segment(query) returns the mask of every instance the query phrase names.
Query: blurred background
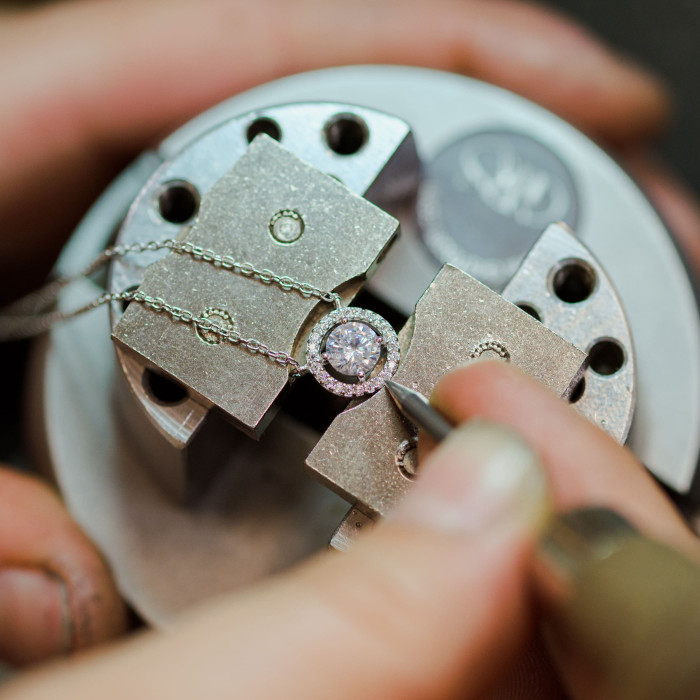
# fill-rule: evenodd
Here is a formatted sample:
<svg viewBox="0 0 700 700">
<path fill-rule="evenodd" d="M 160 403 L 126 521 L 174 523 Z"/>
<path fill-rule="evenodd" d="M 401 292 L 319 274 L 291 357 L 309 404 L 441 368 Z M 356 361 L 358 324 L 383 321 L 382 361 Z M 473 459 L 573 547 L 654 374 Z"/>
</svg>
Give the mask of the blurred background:
<svg viewBox="0 0 700 700">
<path fill-rule="evenodd" d="M 700 193 L 700 130 L 697 125 L 700 112 L 700 4 L 697 0 L 668 0 L 664 3 L 653 0 L 638 0 L 634 3 L 604 0 L 550 0 L 545 4 L 561 10 L 590 28 L 610 44 L 640 62 L 665 79 L 675 100 L 675 116 L 669 132 L 660 145 L 660 151 L 683 177 L 696 193 Z"/>
<path fill-rule="evenodd" d="M 667 136 L 660 145 L 660 151 L 685 179 L 695 192 L 700 193 L 700 130 L 697 125 L 700 108 L 700 2 L 696 0 L 637 0 L 633 3 L 616 0 L 539 0 L 538 5 L 552 7 L 576 19 L 610 44 L 665 79 L 675 99 L 676 109 L 674 122 Z M 62 0 L 0 0 L 0 10 L 7 8 L 19 9 Z"/>
</svg>

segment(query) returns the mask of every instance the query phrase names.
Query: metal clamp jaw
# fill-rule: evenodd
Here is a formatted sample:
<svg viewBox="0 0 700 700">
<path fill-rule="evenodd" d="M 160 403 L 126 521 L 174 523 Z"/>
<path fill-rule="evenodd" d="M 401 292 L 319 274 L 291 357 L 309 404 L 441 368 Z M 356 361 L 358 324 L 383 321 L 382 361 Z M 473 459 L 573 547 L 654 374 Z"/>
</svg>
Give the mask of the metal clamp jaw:
<svg viewBox="0 0 700 700">
<path fill-rule="evenodd" d="M 332 178 L 306 164 L 265 135 L 259 135 L 227 174 L 202 199 L 197 219 L 180 233 L 180 239 L 204 250 L 219 251 L 225 256 L 251 262 L 235 274 L 225 267 L 206 264 L 201 258 L 172 253 L 148 267 L 139 290 L 153 297 L 162 297 L 199 315 L 211 315 L 247 336 L 264 339 L 249 348 L 222 343 L 134 303 L 129 306 L 112 332 L 121 349 L 134 353 L 145 363 L 185 386 L 188 395 L 207 408 L 218 407 L 242 432 L 258 438 L 274 416 L 274 403 L 290 379 L 289 370 L 253 351 L 263 343 L 305 363 L 303 342 L 321 311 L 318 296 L 271 282 L 273 272 L 254 279 L 249 271 L 255 267 L 275 271 L 290 280 L 303 280 L 306 287 L 332 291 L 350 302 L 398 233 L 397 221 Z M 294 234 L 280 233 L 279 223 L 286 221 Z"/>
<path fill-rule="evenodd" d="M 418 303 L 416 311 L 399 335 L 408 349 L 396 379 L 428 395 L 441 375 L 455 367 L 488 355 L 514 364 L 572 403 L 580 413 L 605 430 L 622 445 L 627 439 L 634 411 L 636 395 L 633 347 L 625 315 L 613 285 L 597 261 L 563 224 L 548 227 L 500 296 L 453 266 L 445 266 Z M 404 493 L 416 471 L 406 465 L 407 451 L 413 448 L 414 429 L 398 416 L 389 397 L 384 392 L 338 416 L 311 453 L 306 463 L 315 476 L 354 505 L 331 538 L 331 547 L 346 550 L 363 529 L 367 529 L 377 517 L 385 514 Z M 556 275 L 568 267 L 572 274 L 588 274 L 588 288 L 577 291 L 587 303 L 574 309 L 557 295 Z M 584 349 L 593 351 L 595 366 L 591 367 Z M 612 357 L 600 357 L 601 348 L 611 347 Z M 540 321 L 546 319 L 561 336 L 546 328 Z"/>
<path fill-rule="evenodd" d="M 634 406 L 634 372 L 632 347 L 621 305 L 602 268 L 563 225 L 553 225 L 541 237 L 501 296 L 454 266 L 445 265 L 417 304 L 417 308 L 400 333 L 403 359 L 396 378 L 428 393 L 442 374 L 467 361 L 491 354 L 518 366 L 566 399 L 580 399 L 580 410 L 624 442 Z M 310 166 L 266 136 L 259 136 L 226 174 L 201 198 L 197 218 L 180 232 L 177 240 L 269 267 L 321 289 L 336 290 L 346 302 L 353 298 L 392 244 L 399 222 L 333 179 Z M 274 416 L 280 394 L 289 380 L 288 370 L 245 348 L 214 342 L 189 326 L 132 303 L 112 330 L 123 357 L 143 369 L 162 373 L 185 389 L 189 400 L 207 409 L 217 408 L 245 434 L 258 439 Z M 211 313 L 304 363 L 303 342 L 320 313 L 318 299 L 285 291 L 259 280 L 173 252 L 146 268 L 139 291 L 201 314 Z M 339 414 L 306 460 L 311 473 L 370 518 L 385 514 L 405 492 L 410 478 L 404 463 L 413 434 L 383 391 Z M 597 386 L 594 381 L 581 393 L 587 353 L 598 336 L 623 349 L 626 369 L 613 380 Z M 587 274 L 586 306 L 573 307 L 558 293 L 564 274 Z M 294 236 L 280 239 L 274 224 L 293 211 Z M 540 322 L 545 313 L 550 324 L 569 338 L 559 336 Z M 187 479 L 178 478 L 179 496 L 185 496 Z M 288 410 L 295 420 L 295 405 Z"/>
<path fill-rule="evenodd" d="M 638 371 L 639 396 L 629 446 L 662 480 L 684 494 L 696 483 L 698 376 L 690 359 L 697 355 L 698 318 L 687 280 L 667 232 L 643 196 L 609 158 L 566 123 L 513 95 L 459 76 L 405 68 L 365 67 L 318 72 L 261 86 L 194 120 L 137 161 L 102 197 L 84 221 L 61 260 L 60 273 L 70 275 L 111 242 L 126 244 L 177 237 L 185 227 L 195 227 L 210 190 L 235 166 L 256 134 L 266 133 L 314 168 L 335 178 L 400 221 L 402 232 L 355 303 L 378 311 L 400 329 L 445 260 L 469 272 L 589 356 L 591 364 L 570 399 L 575 406 L 622 441 L 632 412 Z M 304 464 L 332 423 L 349 406 L 320 390 L 308 376 L 289 384 L 274 402 L 277 413 L 258 442 L 232 426 L 223 411 L 160 372 L 138 354 L 117 346 L 117 364 L 105 329 L 110 321 L 98 312 L 53 330 L 35 393 L 42 422 L 36 429 L 72 510 L 109 557 L 125 594 L 147 619 L 161 625 L 191 603 L 270 575 L 324 546 L 349 504 L 309 476 Z M 146 268 L 167 252 L 126 257 L 112 265 L 107 292 L 139 287 Z M 577 232 L 575 236 L 558 227 L 540 239 L 544 213 L 554 211 Z M 66 308 L 106 291 L 94 285 L 75 286 Z M 610 273 L 620 291 L 638 347 L 633 351 L 628 325 L 605 271 Z M 405 451 L 399 482 L 410 486 L 414 452 Z M 353 536 L 369 508 L 341 527 Z M 673 363 L 658 349 L 660 341 L 677 351 Z M 406 360 L 411 351 L 408 327 L 402 333 Z M 124 311 L 116 304 L 111 310 L 113 329 Z M 528 174 L 536 176 L 537 188 L 528 187 Z M 344 498 L 361 505 L 349 492 Z M 585 248 L 594 249 L 602 265 Z"/>
</svg>

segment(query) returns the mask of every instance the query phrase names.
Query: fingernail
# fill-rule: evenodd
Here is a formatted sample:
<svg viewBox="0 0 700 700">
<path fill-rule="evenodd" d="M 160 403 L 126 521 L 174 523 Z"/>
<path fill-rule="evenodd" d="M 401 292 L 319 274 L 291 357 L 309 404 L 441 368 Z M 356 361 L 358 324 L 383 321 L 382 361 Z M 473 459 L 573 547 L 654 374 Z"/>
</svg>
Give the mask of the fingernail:
<svg viewBox="0 0 700 700">
<path fill-rule="evenodd" d="M 0 570 L 0 657 L 15 665 L 26 665 L 70 651 L 71 633 L 70 612 L 67 588 L 58 577 L 37 569 L 12 568 Z"/>
<path fill-rule="evenodd" d="M 549 513 L 549 503 L 547 482 L 539 456 L 517 435 L 505 427 L 480 421 L 473 421 L 454 430 L 421 467 L 420 475 L 415 486 L 390 517 L 394 523 L 403 524 L 448 532 L 470 534 L 516 527 L 536 531 L 543 527 Z"/>
</svg>

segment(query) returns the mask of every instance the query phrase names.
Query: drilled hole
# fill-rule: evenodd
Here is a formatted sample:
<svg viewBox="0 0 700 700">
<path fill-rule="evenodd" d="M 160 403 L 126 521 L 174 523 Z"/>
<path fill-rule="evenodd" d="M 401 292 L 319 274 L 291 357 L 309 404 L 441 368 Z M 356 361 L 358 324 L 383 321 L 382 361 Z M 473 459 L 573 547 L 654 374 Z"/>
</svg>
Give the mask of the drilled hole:
<svg viewBox="0 0 700 700">
<path fill-rule="evenodd" d="M 199 206 L 199 195 L 196 189 L 191 184 L 184 181 L 173 181 L 164 185 L 158 197 L 158 209 L 162 218 L 170 223 L 181 224 L 191 220 L 197 213 Z"/>
<path fill-rule="evenodd" d="M 596 276 L 594 270 L 585 262 L 581 260 L 570 260 L 561 264 L 553 275 L 552 282 L 552 288 L 557 297 L 567 303 L 578 303 L 584 301 L 590 297 L 596 286 Z"/>
<path fill-rule="evenodd" d="M 590 368 L 599 375 L 608 376 L 615 374 L 622 368 L 625 362 L 625 353 L 623 348 L 617 341 L 610 339 L 605 339 L 597 342 L 590 348 L 589 353 Z"/>
<path fill-rule="evenodd" d="M 533 306 L 527 303 L 519 303 L 515 305 L 525 312 L 536 320 L 541 322 L 542 320 L 541 316 L 537 309 Z"/>
<path fill-rule="evenodd" d="M 260 117 L 252 122 L 247 129 L 246 136 L 248 143 L 250 143 L 260 134 L 265 134 L 276 141 L 280 141 L 282 136 L 281 129 L 277 122 L 267 117 Z"/>
<path fill-rule="evenodd" d="M 586 384 L 585 379 L 583 376 L 577 383 L 572 392 L 569 398 L 569 402 L 572 404 L 579 402 L 582 398 L 585 392 Z"/>
<path fill-rule="evenodd" d="M 188 398 L 187 391 L 181 384 L 158 372 L 150 369 L 145 369 L 143 377 L 144 387 L 153 399 L 159 403 L 165 405 L 175 405 L 181 403 Z"/>
<path fill-rule="evenodd" d="M 395 463 L 400 473 L 407 479 L 412 480 L 416 477 L 418 469 L 417 454 L 417 438 L 413 437 L 401 442 L 395 455 Z"/>
<path fill-rule="evenodd" d="M 368 139 L 368 131 L 366 125 L 359 117 L 349 114 L 342 114 L 334 117 L 327 123 L 324 129 L 324 133 L 325 139 L 329 147 L 336 153 L 340 155 L 352 155 L 356 153 L 364 146 Z"/>
</svg>

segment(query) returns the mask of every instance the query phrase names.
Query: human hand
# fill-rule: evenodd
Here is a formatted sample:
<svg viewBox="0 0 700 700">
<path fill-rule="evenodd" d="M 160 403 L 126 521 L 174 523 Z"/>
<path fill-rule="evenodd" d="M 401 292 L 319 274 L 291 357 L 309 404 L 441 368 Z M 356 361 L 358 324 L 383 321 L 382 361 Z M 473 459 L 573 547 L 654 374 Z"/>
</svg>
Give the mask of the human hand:
<svg viewBox="0 0 700 700">
<path fill-rule="evenodd" d="M 221 0 L 201 2 L 124 0 L 117 2 L 77 2 L 57 4 L 25 13 L 0 15 L 0 62 L 14 68 L 0 73 L 0 89 L 4 102 L 0 133 L 0 212 L 4 224 L 0 245 L 0 297 L 15 296 L 41 279 L 77 218 L 124 162 L 176 125 L 223 98 L 251 86 L 291 72 L 344 63 L 409 63 L 462 72 L 506 86 L 553 109 L 602 141 L 636 153 L 665 121 L 666 97 L 655 82 L 613 56 L 578 29 L 544 11 L 510 0 L 469 0 L 426 4 L 417 0 L 357 2 L 350 8 L 332 2 L 267 0 L 251 5 Z M 123 613 L 114 587 L 100 558 L 44 487 L 20 476 L 1 473 L 20 492 L 0 534 L 2 567 L 49 572 L 58 582 L 51 597 L 42 583 L 30 584 L 6 576 L 4 592 L 0 573 L 0 608 L 13 609 L 17 624 L 0 629 L 0 654 L 16 662 L 30 661 L 108 638 L 123 629 Z M 699 224 L 691 213 L 680 229 L 692 243 Z M 46 623 L 47 616 L 90 634 L 65 633 L 65 626 Z M 691 211 L 685 199 L 673 202 L 672 212 Z M 36 532 L 63 534 L 50 541 Z M 70 569 L 58 567 L 56 561 L 70 564 Z"/>
<path fill-rule="evenodd" d="M 205 0 L 197 4 L 180 0 L 86 1 L 56 3 L 28 12 L 0 13 L 0 92 L 3 102 L 0 135 L 0 209 L 3 225 L 0 241 L 0 304 L 39 285 L 78 218 L 123 165 L 170 130 L 211 105 L 242 90 L 289 73 L 335 65 L 357 63 L 411 64 L 461 72 L 510 88 L 552 109 L 608 145 L 635 151 L 663 126 L 669 109 L 664 91 L 654 80 L 605 49 L 581 29 L 547 11 L 515 0 L 439 0 L 428 5 L 420 0 L 360 0 L 349 5 L 327 0 L 258 0 L 254 5 L 236 0 Z"/>
<path fill-rule="evenodd" d="M 423 461 L 417 482 L 394 514 L 359 539 L 348 554 L 327 553 L 253 589 L 220 599 L 188 615 L 166 633 L 151 632 L 79 663 L 50 668 L 35 677 L 29 675 L 6 688 L 5 700 L 32 700 L 45 697 L 112 698 L 162 696 L 175 700 L 195 698 L 377 698 L 561 698 L 561 687 L 546 657 L 537 647 L 530 595 L 531 550 L 551 508 L 566 509 L 594 504 L 613 508 L 645 532 L 698 558 L 698 542 L 634 456 L 543 387 L 505 364 L 482 361 L 442 379 L 432 400 L 454 420 L 469 421 Z"/>
</svg>

